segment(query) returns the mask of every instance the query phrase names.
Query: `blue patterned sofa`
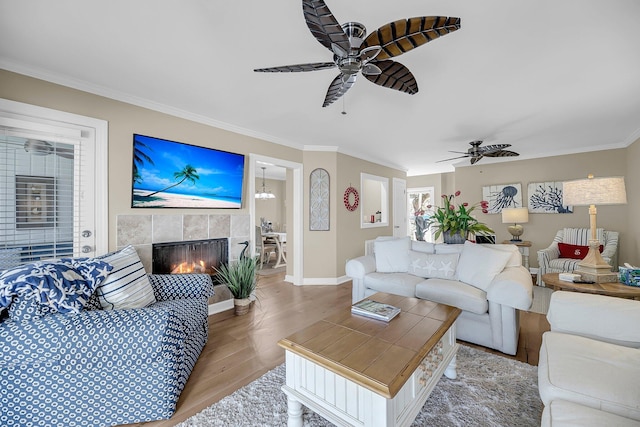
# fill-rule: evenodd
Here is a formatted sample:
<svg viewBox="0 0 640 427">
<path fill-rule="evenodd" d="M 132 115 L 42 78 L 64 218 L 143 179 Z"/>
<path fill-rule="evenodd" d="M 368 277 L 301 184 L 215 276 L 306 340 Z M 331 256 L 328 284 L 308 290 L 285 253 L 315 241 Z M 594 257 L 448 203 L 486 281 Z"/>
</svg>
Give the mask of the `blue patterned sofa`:
<svg viewBox="0 0 640 427">
<path fill-rule="evenodd" d="M 118 286 L 135 276 L 129 283 L 142 281 L 152 289 L 153 296 L 148 294 L 141 308 L 109 308 L 105 290 L 98 287 L 78 311 L 34 313 L 30 304 L 21 304 L 20 292 L 11 293 L 2 287 L 2 275 L 0 275 L 0 307 L 7 307 L 0 315 L 0 426 L 106 426 L 171 418 L 177 401 L 208 337 L 208 310 L 207 297 L 213 295 L 213 286 L 210 276 L 202 274 L 176 275 L 147 275 L 140 262 L 130 264 L 130 253 L 121 261 L 104 258 L 113 268 L 106 276 L 105 284 L 112 277 L 111 285 Z M 128 292 L 128 300 L 139 298 L 136 292 Z"/>
</svg>

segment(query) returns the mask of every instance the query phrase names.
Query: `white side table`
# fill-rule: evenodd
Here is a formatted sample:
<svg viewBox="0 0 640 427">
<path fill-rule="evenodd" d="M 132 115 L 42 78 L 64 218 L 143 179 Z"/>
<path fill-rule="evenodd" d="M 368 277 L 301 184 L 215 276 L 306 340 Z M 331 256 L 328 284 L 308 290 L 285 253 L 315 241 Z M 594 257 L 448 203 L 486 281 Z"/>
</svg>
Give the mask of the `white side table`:
<svg viewBox="0 0 640 427">
<path fill-rule="evenodd" d="M 517 241 L 505 240 L 502 244 L 513 244 L 517 246 L 522 255 L 523 262 L 523 266 L 529 270 L 529 249 L 532 245 L 532 242 L 528 241 Z"/>
</svg>

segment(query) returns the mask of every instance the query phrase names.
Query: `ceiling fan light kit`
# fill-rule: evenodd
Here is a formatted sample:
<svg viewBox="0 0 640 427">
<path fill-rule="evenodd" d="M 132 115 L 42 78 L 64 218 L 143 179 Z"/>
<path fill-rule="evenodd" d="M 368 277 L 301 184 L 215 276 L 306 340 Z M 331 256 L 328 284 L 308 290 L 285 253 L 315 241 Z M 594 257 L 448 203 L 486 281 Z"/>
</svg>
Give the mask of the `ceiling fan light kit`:
<svg viewBox="0 0 640 427">
<path fill-rule="evenodd" d="M 359 73 L 372 82 L 378 85 L 410 94 L 418 93 L 418 87 L 414 75 L 403 65 L 390 59 L 422 45 L 439 37 L 460 29 L 461 23 L 460 17 L 424 16 L 395 21 L 382 26 L 368 36 L 365 25 L 357 22 L 347 22 L 340 25 L 323 0 L 302 0 L 304 18 L 311 33 L 319 42 L 333 53 L 333 62 L 310 63 L 253 69 L 257 72 L 303 72 L 337 68 L 341 72 L 330 84 L 323 103 L 323 107 L 330 105 L 345 94 L 354 84 Z"/>
</svg>

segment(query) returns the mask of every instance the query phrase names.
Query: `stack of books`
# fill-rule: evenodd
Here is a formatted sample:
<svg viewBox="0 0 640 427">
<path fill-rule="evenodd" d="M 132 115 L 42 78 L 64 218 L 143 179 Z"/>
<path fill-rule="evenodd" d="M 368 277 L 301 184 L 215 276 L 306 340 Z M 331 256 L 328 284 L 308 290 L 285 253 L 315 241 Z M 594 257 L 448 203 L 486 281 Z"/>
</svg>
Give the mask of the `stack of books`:
<svg viewBox="0 0 640 427">
<path fill-rule="evenodd" d="M 388 322 L 400 313 L 401 309 L 388 304 L 381 303 L 370 299 L 365 299 L 351 306 L 351 313 L 364 316 L 371 318 Z"/>
</svg>

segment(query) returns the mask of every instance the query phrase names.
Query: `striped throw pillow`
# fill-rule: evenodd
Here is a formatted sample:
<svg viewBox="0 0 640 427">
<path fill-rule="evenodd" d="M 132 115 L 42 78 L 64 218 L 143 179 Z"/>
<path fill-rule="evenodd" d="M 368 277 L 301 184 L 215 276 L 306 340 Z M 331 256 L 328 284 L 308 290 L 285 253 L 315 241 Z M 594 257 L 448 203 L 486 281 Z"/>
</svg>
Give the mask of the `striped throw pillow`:
<svg viewBox="0 0 640 427">
<path fill-rule="evenodd" d="M 130 245 L 120 250 L 104 255 L 97 258 L 109 263 L 113 268 L 106 280 L 99 285 L 96 289 L 96 293 L 103 309 L 116 309 L 139 308 L 148 306 L 156 302 L 153 290 L 145 270 L 134 247 Z"/>
</svg>

